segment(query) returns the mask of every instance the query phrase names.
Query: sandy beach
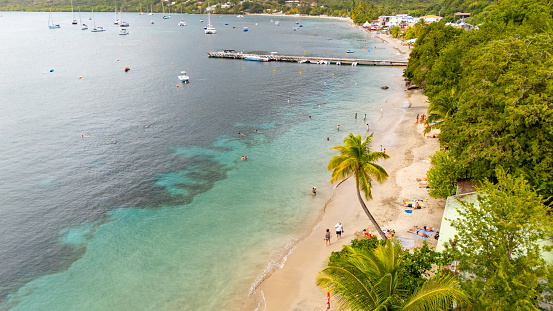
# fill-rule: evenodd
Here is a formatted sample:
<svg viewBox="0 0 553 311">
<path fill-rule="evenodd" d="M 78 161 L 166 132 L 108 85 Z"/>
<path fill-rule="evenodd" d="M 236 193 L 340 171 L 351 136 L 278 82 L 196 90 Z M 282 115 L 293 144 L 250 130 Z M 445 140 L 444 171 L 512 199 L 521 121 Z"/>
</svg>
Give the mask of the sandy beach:
<svg viewBox="0 0 553 311">
<path fill-rule="evenodd" d="M 416 122 L 417 114 L 427 114 L 427 99 L 419 89 L 415 91 L 405 91 L 404 96 L 388 100 L 383 107 L 383 116 L 373 137 L 372 150 L 379 150 L 381 144 L 390 158 L 379 163 L 389 173 L 389 178 L 383 184 L 373 183 L 373 199 L 366 204 L 382 229 L 394 229 L 397 237 L 404 237 L 414 240 L 415 247 L 422 246 L 423 240 L 406 231 L 417 225 L 437 227 L 438 232 L 446 200 L 432 199 L 425 188 L 420 188 L 416 178 L 425 178 L 430 165 L 426 160 L 439 148 L 437 139 L 428 138 L 422 133 L 423 125 Z M 364 228 L 375 235 L 376 231 L 361 208 L 356 195 L 354 178 L 350 178 L 336 187 L 334 196 L 326 207 L 321 221 L 308 237 L 303 240 L 289 256 L 282 269 L 278 270 L 261 284 L 257 290 L 265 299 L 265 310 L 319 310 L 326 309 L 326 294 L 314 284 L 318 273 L 323 269 L 332 251 L 341 251 L 342 245 L 349 244 Z M 425 208 L 406 213 L 402 203 L 402 199 L 426 199 Z M 407 57 L 410 49 L 399 41 L 388 36 L 375 34 L 376 37 L 389 43 Z M 337 240 L 334 227 L 339 221 L 344 225 L 344 232 L 341 240 Z M 332 236 L 330 246 L 326 246 L 323 237 L 326 229 L 330 229 Z M 427 240 L 430 245 L 435 247 L 437 241 L 432 237 Z"/>
</svg>

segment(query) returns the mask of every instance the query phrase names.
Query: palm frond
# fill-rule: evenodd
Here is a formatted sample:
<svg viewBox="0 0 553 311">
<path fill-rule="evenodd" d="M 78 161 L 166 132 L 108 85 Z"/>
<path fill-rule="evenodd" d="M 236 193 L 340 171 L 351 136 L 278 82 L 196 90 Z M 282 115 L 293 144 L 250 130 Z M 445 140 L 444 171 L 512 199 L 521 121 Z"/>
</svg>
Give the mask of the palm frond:
<svg viewBox="0 0 553 311">
<path fill-rule="evenodd" d="M 457 303 L 462 303 L 469 304 L 469 300 L 467 295 L 464 291 L 460 289 L 456 276 L 451 274 L 446 275 L 438 274 L 429 279 L 413 293 L 403 306 L 405 311 L 418 310 L 439 311 L 451 308 L 454 299 Z"/>
</svg>

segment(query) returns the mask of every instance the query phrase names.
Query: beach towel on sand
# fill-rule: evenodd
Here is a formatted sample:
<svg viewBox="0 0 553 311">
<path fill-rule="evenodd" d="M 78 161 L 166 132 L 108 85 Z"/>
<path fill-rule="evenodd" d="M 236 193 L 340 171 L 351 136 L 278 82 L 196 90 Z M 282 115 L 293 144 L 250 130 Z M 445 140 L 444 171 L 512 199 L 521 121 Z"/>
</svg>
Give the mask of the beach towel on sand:
<svg viewBox="0 0 553 311">
<path fill-rule="evenodd" d="M 422 229 L 417 229 L 418 232 L 422 232 L 430 236 L 431 235 L 435 232 L 433 231 L 426 231 Z"/>
<path fill-rule="evenodd" d="M 430 236 L 435 232 L 433 231 L 426 231 L 422 229 L 416 229 L 417 232 L 422 232 L 428 235 L 429 236 Z M 426 238 L 417 234 L 413 233 L 414 236 L 424 239 L 429 239 L 427 238 Z"/>
</svg>

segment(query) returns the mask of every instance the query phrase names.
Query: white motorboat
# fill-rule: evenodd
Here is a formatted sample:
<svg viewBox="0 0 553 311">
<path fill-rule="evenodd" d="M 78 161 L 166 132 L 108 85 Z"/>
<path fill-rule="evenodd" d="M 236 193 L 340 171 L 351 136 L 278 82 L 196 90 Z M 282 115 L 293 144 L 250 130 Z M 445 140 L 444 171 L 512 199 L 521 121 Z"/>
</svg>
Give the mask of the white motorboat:
<svg viewBox="0 0 553 311">
<path fill-rule="evenodd" d="M 126 28 L 122 28 L 120 31 L 119 35 L 128 35 L 129 33 L 128 29 Z"/>
<path fill-rule="evenodd" d="M 177 24 L 180 26 L 187 26 L 187 24 L 181 17 L 181 21 Z"/>
<path fill-rule="evenodd" d="M 189 81 L 189 77 L 186 72 L 187 71 L 181 71 L 181 75 L 178 76 L 178 79 L 183 82 L 188 83 Z"/>
</svg>

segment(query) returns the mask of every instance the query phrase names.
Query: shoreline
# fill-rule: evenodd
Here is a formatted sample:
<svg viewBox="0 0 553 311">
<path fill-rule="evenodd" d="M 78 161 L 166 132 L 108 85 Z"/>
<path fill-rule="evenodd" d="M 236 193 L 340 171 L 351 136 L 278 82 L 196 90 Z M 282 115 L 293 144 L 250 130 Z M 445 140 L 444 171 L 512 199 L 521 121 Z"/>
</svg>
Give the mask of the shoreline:
<svg viewBox="0 0 553 311">
<path fill-rule="evenodd" d="M 389 228 L 395 230 L 396 236 L 412 239 L 416 247 L 423 246 L 423 240 L 415 237 L 406 231 L 416 225 L 425 225 L 439 228 L 446 200 L 430 198 L 426 189 L 420 188 L 415 178 L 425 177 L 430 164 L 422 162 L 440 148 L 437 140 L 427 138 L 422 134 L 423 125 L 415 122 L 417 114 L 426 114 L 428 105 L 427 98 L 420 90 L 412 91 L 405 90 L 402 97 L 394 98 L 383 104 L 383 121 L 384 128 L 374 133 L 371 149 L 378 150 L 382 144 L 391 158 L 380 162 L 390 176 L 383 184 L 374 183 L 372 188 L 373 200 L 366 202 L 369 209 L 383 230 Z M 281 268 L 275 271 L 260 282 L 256 292 L 260 297 L 256 310 L 319 310 L 326 305 L 326 294 L 315 285 L 318 272 L 323 269 L 332 251 L 340 251 L 343 245 L 349 244 L 365 228 L 374 235 L 376 231 L 362 210 L 356 197 L 354 179 L 350 178 L 335 187 L 334 193 L 321 211 L 321 216 L 307 237 L 300 240 L 287 256 Z M 426 199 L 426 208 L 406 214 L 400 200 L 407 198 Z M 409 47 L 402 45 L 401 41 L 379 34 L 374 34 L 376 38 L 386 41 L 407 58 L 410 51 Z M 337 240 L 333 227 L 336 222 L 342 222 L 344 229 L 341 240 Z M 323 239 L 324 232 L 327 228 L 332 231 L 331 246 L 325 246 Z M 431 237 L 427 241 L 431 247 L 436 247 L 437 241 Z M 395 117 L 399 112 L 403 112 L 399 118 Z M 361 134 L 366 138 L 366 133 Z"/>
</svg>

